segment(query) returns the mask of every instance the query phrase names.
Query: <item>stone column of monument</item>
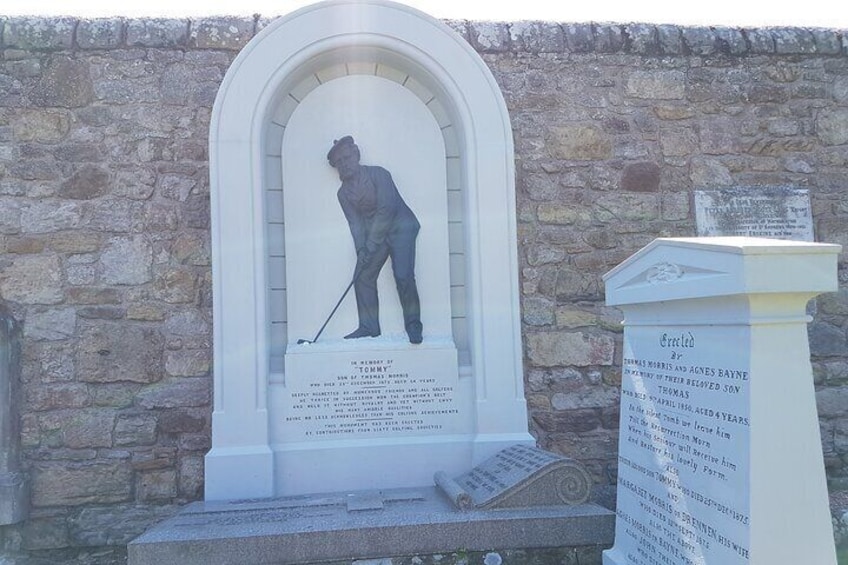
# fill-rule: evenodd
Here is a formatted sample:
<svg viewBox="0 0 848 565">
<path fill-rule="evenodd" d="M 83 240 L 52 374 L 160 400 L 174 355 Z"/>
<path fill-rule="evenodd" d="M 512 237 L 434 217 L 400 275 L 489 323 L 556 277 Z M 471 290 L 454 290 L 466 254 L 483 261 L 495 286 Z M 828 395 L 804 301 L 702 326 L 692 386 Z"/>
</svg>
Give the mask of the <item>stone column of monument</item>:
<svg viewBox="0 0 848 565">
<path fill-rule="evenodd" d="M 731 564 L 810 563 L 832 565 L 836 563 L 808 342 L 806 303 L 819 293 L 836 291 L 839 245 L 742 237 L 658 238 L 605 276 L 607 303 L 624 310 L 624 326 L 616 533 L 615 546 L 604 554 L 604 565 L 686 563 Z"/>
<path fill-rule="evenodd" d="M 23 521 L 28 516 L 28 489 L 25 477 L 20 470 L 20 435 L 18 409 L 20 403 L 19 388 L 19 329 L 12 319 L 4 310 L 0 309 L 0 525 L 8 525 Z"/>
</svg>

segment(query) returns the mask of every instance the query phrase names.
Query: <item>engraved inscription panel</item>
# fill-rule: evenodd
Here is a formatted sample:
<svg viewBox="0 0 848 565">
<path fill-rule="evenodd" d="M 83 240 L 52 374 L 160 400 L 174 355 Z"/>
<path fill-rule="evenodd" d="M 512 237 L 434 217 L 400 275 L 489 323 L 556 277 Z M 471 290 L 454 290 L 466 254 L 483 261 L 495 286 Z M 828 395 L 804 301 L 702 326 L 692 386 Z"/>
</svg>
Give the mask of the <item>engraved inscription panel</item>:
<svg viewBox="0 0 848 565">
<path fill-rule="evenodd" d="M 807 241 L 814 241 L 810 198 L 807 190 L 783 188 L 778 189 L 748 188 L 739 188 L 716 191 L 696 191 L 694 200 L 698 236 L 737 236 L 758 237 Z"/>
<path fill-rule="evenodd" d="M 470 495 L 476 506 L 483 505 L 521 483 L 535 473 L 549 465 L 563 459 L 560 456 L 534 448 L 517 445 L 501 451 L 468 473 L 457 478 L 456 482 Z"/>
<path fill-rule="evenodd" d="M 747 349 L 737 347 L 747 342 L 747 329 L 743 327 L 628 327 L 626 331 L 623 365 L 616 541 L 629 565 L 740 564 L 749 562 L 749 458 L 749 381 Z"/>
<path fill-rule="evenodd" d="M 321 355 L 317 363 L 314 355 L 291 355 L 287 357 L 287 374 L 297 376 L 287 380 L 283 401 L 283 428 L 287 441 L 312 441 L 459 433 L 464 414 L 457 399 L 457 367 L 455 350 L 436 350 L 412 353 L 408 351 L 330 352 Z"/>
</svg>

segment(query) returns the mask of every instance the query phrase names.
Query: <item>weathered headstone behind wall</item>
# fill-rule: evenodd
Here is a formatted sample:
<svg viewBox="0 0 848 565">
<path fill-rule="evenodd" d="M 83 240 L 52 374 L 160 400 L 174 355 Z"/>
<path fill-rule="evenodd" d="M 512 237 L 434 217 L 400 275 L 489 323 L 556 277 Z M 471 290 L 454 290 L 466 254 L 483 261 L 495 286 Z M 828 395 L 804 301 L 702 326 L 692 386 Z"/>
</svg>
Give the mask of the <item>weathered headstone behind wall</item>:
<svg viewBox="0 0 848 565">
<path fill-rule="evenodd" d="M 694 197 L 697 232 L 699 236 L 739 236 L 814 241 L 814 234 L 809 190 L 780 187 L 741 187 L 714 191 L 695 191 Z"/>
<path fill-rule="evenodd" d="M 791 563 L 835 564 L 835 559 L 807 339 L 805 305 L 814 295 L 836 289 L 836 259 L 841 246 L 750 238 L 658 239 L 606 275 L 607 303 L 625 311 L 616 534 L 615 546 L 605 553 L 604 565 Z"/>
</svg>

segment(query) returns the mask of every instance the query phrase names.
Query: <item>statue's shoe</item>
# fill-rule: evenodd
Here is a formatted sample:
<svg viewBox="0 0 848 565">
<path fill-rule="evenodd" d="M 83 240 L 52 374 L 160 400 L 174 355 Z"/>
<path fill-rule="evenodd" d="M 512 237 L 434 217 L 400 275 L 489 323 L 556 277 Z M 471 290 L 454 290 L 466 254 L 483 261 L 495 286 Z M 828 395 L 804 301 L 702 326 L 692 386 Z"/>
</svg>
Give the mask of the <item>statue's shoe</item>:
<svg viewBox="0 0 848 565">
<path fill-rule="evenodd" d="M 380 334 L 379 330 L 375 333 L 363 328 L 357 328 L 356 330 L 344 336 L 344 339 L 353 339 L 365 337 L 378 337 Z"/>
</svg>

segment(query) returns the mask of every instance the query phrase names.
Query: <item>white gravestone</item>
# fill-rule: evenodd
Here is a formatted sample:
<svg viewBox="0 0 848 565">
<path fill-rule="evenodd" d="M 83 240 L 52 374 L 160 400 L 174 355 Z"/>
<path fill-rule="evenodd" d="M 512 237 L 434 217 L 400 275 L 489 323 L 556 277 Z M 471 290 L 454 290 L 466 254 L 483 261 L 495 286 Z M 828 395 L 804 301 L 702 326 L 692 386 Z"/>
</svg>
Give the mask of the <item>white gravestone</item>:
<svg viewBox="0 0 848 565">
<path fill-rule="evenodd" d="M 604 553 L 604 565 L 733 564 L 815 563 L 821 565 L 836 564 L 807 337 L 805 305 L 812 296 L 837 289 L 836 268 L 840 245 L 738 237 L 657 239 L 605 276 L 607 304 L 622 308 L 625 317 L 615 546 Z"/>
<path fill-rule="evenodd" d="M 308 6 L 270 23 L 239 53 L 222 82 L 210 120 L 210 188 L 213 267 L 214 401 L 211 448 L 205 459 L 206 500 L 252 499 L 323 492 L 426 486 L 440 469 L 456 477 L 512 444 L 531 445 L 523 387 L 512 132 L 505 101 L 488 67 L 471 46 L 444 23 L 406 6 L 381 0 L 332 0 Z M 349 230 L 336 198 L 340 179 L 325 158 L 333 140 L 351 134 L 362 149 L 362 163 L 389 169 L 401 195 L 420 221 L 415 268 L 422 308 L 423 344 L 413 345 L 406 339 L 390 264 L 379 281 L 381 337 L 343 340 L 357 322 L 352 290 L 315 344 L 298 344 L 299 339 L 312 340 L 353 276 L 354 252 Z"/>
</svg>

